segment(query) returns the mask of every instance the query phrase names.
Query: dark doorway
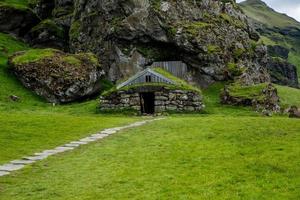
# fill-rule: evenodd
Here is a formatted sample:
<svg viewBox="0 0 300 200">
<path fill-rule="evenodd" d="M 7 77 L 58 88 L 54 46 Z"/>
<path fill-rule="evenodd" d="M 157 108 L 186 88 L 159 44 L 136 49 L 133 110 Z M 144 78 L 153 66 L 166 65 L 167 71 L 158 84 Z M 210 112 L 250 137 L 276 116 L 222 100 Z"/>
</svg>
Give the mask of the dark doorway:
<svg viewBox="0 0 300 200">
<path fill-rule="evenodd" d="M 155 99 L 155 97 L 154 93 L 150 92 L 146 92 L 148 93 L 140 93 L 141 108 L 141 112 L 144 114 L 154 114 L 155 110 L 155 104 L 154 106 Z"/>
</svg>

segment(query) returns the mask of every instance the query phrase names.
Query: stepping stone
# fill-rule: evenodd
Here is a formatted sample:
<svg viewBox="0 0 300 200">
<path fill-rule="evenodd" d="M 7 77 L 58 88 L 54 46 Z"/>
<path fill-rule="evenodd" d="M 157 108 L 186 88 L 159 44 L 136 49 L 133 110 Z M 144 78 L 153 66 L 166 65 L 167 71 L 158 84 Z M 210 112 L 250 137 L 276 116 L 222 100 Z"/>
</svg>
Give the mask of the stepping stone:
<svg viewBox="0 0 300 200">
<path fill-rule="evenodd" d="M 66 147 L 79 147 L 80 145 L 81 144 L 70 143 L 68 144 L 63 145 Z"/>
<path fill-rule="evenodd" d="M 107 134 L 95 134 L 90 137 L 93 138 L 94 138 L 98 140 L 104 138 L 108 136 Z"/>
<path fill-rule="evenodd" d="M 76 144 L 83 145 L 88 144 L 88 142 L 76 141 L 72 141 L 74 142 L 70 142 L 70 144 Z"/>
<path fill-rule="evenodd" d="M 41 153 L 52 155 L 62 152 L 59 150 L 46 150 Z"/>
<path fill-rule="evenodd" d="M 28 160 L 14 160 L 9 163 L 18 165 L 20 164 L 23 165 L 31 164 L 35 162 L 36 161 Z"/>
<path fill-rule="evenodd" d="M 65 147 L 61 146 L 54 149 L 56 150 L 60 153 L 61 152 L 70 151 L 68 150 L 72 150 L 75 148 L 73 147 Z"/>
<path fill-rule="evenodd" d="M 19 165 L 15 164 L 6 164 L 1 166 L 0 167 L 0 171 L 6 171 L 10 172 L 18 170 L 23 168 L 25 165 L 17 164 Z"/>
<path fill-rule="evenodd" d="M 115 134 L 117 132 L 113 130 L 105 130 L 100 133 L 110 135 L 112 134 Z"/>
<path fill-rule="evenodd" d="M 3 176 L 11 174 L 9 173 L 11 172 L 4 171 L 0 171 L 0 177 Z"/>
<path fill-rule="evenodd" d="M 84 142 L 89 142 L 87 143 L 92 142 L 96 141 L 96 139 L 94 138 L 86 137 L 88 138 L 84 138 L 79 141 Z"/>
<path fill-rule="evenodd" d="M 41 155 L 39 156 L 34 156 L 24 157 L 24 159 L 33 161 L 37 161 L 42 160 L 48 157 L 49 156 Z"/>
<path fill-rule="evenodd" d="M 57 152 L 52 151 L 54 152 L 46 152 L 36 153 L 33 155 L 38 156 L 47 156 L 47 157 L 52 155 L 56 153 Z"/>
</svg>

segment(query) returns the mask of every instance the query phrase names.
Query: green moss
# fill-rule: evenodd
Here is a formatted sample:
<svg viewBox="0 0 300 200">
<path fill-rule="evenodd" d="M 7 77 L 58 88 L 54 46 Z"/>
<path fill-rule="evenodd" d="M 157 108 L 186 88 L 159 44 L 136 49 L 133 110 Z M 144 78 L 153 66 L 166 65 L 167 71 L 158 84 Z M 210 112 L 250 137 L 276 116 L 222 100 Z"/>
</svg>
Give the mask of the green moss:
<svg viewBox="0 0 300 200">
<path fill-rule="evenodd" d="M 80 66 L 82 63 L 79 59 L 73 56 L 69 55 L 70 56 L 63 57 L 63 61 L 69 64 L 76 66 Z"/>
<path fill-rule="evenodd" d="M 236 27 L 239 28 L 245 28 L 246 26 L 246 24 L 245 24 L 240 20 L 232 17 L 227 14 L 223 13 L 221 14 L 220 15 L 220 19 L 221 19 L 227 23 L 231 24 L 231 25 Z"/>
<path fill-rule="evenodd" d="M 18 56 L 14 57 L 15 58 L 11 61 L 15 64 L 20 64 L 34 62 L 38 61 L 45 58 L 53 56 L 56 50 L 52 49 L 31 49 Z"/>
<path fill-rule="evenodd" d="M 264 98 L 264 96 L 262 94 L 263 88 L 264 90 L 267 86 L 267 83 L 258 84 L 251 86 L 243 86 L 237 83 L 230 85 L 228 88 L 230 96 L 231 96 L 248 99 L 252 99 L 263 100 Z"/>
<path fill-rule="evenodd" d="M 89 59 L 94 65 L 98 65 L 99 63 L 99 61 L 96 55 L 92 53 L 85 53 L 80 55 L 83 55 L 89 58 Z"/>
<path fill-rule="evenodd" d="M 241 68 L 235 63 L 229 62 L 227 65 L 228 72 L 232 75 L 235 76 L 239 76 L 244 72 L 245 68 Z"/>
<path fill-rule="evenodd" d="M 175 76 L 161 68 L 157 67 L 158 68 L 153 68 L 154 71 L 158 73 L 175 82 L 176 86 L 175 84 L 175 87 L 181 86 L 179 87 L 184 90 L 189 90 L 198 92 L 200 94 L 202 93 L 200 89 L 189 84 L 185 81 Z"/>
<path fill-rule="evenodd" d="M 76 20 L 78 21 L 74 21 L 71 26 L 70 28 L 69 35 L 70 39 L 75 39 L 79 37 L 80 33 L 80 29 L 81 25 L 80 26 L 80 21 Z"/>
<path fill-rule="evenodd" d="M 233 53 L 233 55 L 235 59 L 239 59 L 246 51 L 246 50 L 242 48 L 237 48 L 239 49 L 235 49 Z"/>
<path fill-rule="evenodd" d="M 199 30 L 210 26 L 210 24 L 205 22 L 201 22 L 197 21 L 198 22 L 193 22 L 187 23 L 183 25 L 185 31 L 190 34 L 190 35 L 195 36 L 199 34 Z"/>
<path fill-rule="evenodd" d="M 217 53 L 221 51 L 220 47 L 215 45 L 208 45 L 207 48 L 208 53 L 211 54 Z"/>
<path fill-rule="evenodd" d="M 47 20 L 44 20 L 37 25 L 38 26 L 33 27 L 31 31 L 37 31 L 41 30 L 46 29 L 50 30 L 53 34 L 59 37 L 63 38 L 65 33 L 63 28 L 61 27 L 60 27 L 51 20 L 49 19 L 45 19 Z"/>
</svg>

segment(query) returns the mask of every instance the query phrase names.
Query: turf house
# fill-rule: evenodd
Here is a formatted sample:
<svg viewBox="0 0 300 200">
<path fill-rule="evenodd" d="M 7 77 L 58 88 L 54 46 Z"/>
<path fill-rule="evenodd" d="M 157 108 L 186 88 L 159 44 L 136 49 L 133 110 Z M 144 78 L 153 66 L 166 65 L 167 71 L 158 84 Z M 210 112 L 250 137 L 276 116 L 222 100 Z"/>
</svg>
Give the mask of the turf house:
<svg viewBox="0 0 300 200">
<path fill-rule="evenodd" d="M 202 102 L 202 96 L 200 90 L 188 84 L 184 81 L 172 75 L 168 72 L 160 68 L 156 67 L 154 68 L 148 68 L 138 73 L 130 78 L 126 81 L 118 85 L 113 89 L 103 94 L 100 98 L 100 110 L 104 111 L 115 110 L 131 110 L 141 114 L 150 114 L 168 112 L 200 112 L 204 106 Z"/>
</svg>

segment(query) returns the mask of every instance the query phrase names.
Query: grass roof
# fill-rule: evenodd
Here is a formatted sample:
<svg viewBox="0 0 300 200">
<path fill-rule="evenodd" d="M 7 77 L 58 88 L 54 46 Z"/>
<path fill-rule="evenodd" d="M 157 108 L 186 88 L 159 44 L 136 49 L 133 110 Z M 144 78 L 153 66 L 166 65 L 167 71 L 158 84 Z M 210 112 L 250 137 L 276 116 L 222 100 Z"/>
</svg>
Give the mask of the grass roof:
<svg viewBox="0 0 300 200">
<path fill-rule="evenodd" d="M 118 89 L 117 88 L 116 86 L 115 86 L 109 90 L 104 92 L 102 95 L 103 96 L 107 96 L 114 92 L 121 91 L 125 91 L 136 88 L 148 86 L 161 86 L 167 89 L 174 90 L 179 89 L 177 90 L 191 91 L 196 92 L 199 94 L 201 94 L 202 93 L 200 89 L 187 83 L 187 82 L 175 76 L 163 69 L 158 67 L 154 68 L 150 68 L 154 71 L 173 81 L 176 84 L 157 83 L 154 82 L 150 83 L 141 83 L 123 87 Z"/>
</svg>

